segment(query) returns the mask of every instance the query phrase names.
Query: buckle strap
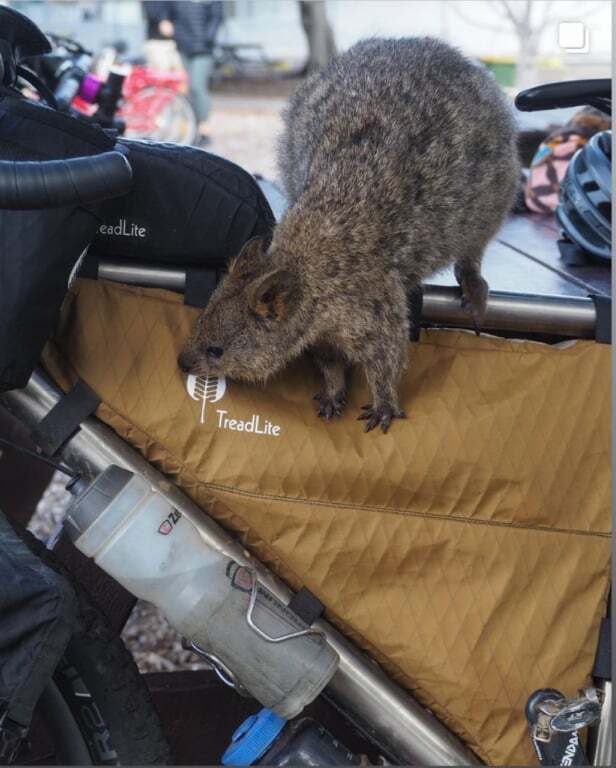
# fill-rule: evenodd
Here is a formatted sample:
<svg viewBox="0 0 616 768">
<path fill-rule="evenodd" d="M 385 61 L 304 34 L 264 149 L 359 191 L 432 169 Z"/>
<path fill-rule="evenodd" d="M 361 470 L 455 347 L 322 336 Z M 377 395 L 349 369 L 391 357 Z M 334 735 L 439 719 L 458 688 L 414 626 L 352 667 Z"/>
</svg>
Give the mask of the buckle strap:
<svg viewBox="0 0 616 768">
<path fill-rule="evenodd" d="M 289 603 L 288 607 L 301 619 L 310 627 L 323 614 L 325 607 L 323 603 L 311 592 L 306 587 L 302 587 L 298 592 L 294 594 Z"/>
<path fill-rule="evenodd" d="M 42 450 L 47 456 L 53 456 L 79 429 L 82 422 L 96 410 L 101 401 L 97 394 L 83 381 L 79 380 L 72 390 L 63 396 L 41 421 L 31 435 L 32 439 Z"/>
</svg>

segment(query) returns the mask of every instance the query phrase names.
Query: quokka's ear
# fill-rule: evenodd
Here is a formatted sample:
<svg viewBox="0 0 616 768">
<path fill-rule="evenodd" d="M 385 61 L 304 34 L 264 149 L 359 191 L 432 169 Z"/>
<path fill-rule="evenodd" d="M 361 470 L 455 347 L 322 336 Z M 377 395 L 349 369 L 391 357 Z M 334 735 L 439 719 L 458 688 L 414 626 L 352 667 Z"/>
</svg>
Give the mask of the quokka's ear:
<svg viewBox="0 0 616 768">
<path fill-rule="evenodd" d="M 244 244 L 239 254 L 232 259 L 228 266 L 228 274 L 238 274 L 243 271 L 247 271 L 251 269 L 264 252 L 265 239 L 261 237 L 253 237 Z"/>
<path fill-rule="evenodd" d="M 286 269 L 277 269 L 257 278 L 248 286 L 247 293 L 249 307 L 257 315 L 263 318 L 278 320 L 284 320 L 293 312 L 298 299 L 298 287 L 296 277 Z"/>
</svg>

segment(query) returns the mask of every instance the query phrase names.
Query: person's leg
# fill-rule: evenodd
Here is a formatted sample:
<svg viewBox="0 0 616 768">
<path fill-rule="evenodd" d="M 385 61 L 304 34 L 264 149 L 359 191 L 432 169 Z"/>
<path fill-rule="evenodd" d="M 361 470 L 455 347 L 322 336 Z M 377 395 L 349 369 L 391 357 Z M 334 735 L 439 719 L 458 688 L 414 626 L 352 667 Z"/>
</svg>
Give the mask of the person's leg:
<svg viewBox="0 0 616 768">
<path fill-rule="evenodd" d="M 212 68 L 213 59 L 211 55 L 202 54 L 191 56 L 183 55 L 182 60 L 189 79 L 190 97 L 195 110 L 198 122 L 198 130 L 201 138 L 206 140 L 208 127 L 207 122 L 210 110 L 211 102 L 209 91 L 209 80 Z"/>
<path fill-rule="evenodd" d="M 52 675 L 77 624 L 77 599 L 72 588 L 65 578 L 50 568 L 34 555 L 0 511 L 0 640 L 0 765 L 10 762 L 22 738 L 27 734 L 35 705 Z"/>
<path fill-rule="evenodd" d="M 211 109 L 211 99 L 209 87 L 210 79 L 213 67 L 213 55 L 204 55 L 197 57 L 200 59 L 199 66 L 200 70 L 198 75 L 199 81 L 202 85 L 201 92 L 201 114 L 200 121 L 203 125 L 203 131 L 200 124 L 200 133 L 206 133 L 207 126 L 206 122 L 209 117 Z"/>
</svg>

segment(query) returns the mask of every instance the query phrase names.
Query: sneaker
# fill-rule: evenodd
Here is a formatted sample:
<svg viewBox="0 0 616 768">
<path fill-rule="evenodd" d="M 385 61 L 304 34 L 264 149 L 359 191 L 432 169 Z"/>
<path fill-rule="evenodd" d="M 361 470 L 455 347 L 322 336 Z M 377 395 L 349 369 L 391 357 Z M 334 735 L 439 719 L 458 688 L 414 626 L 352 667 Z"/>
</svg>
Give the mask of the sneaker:
<svg viewBox="0 0 616 768">
<path fill-rule="evenodd" d="M 194 146 L 198 147 L 203 148 L 211 144 L 211 138 L 204 134 L 200 134 L 195 141 Z"/>
</svg>

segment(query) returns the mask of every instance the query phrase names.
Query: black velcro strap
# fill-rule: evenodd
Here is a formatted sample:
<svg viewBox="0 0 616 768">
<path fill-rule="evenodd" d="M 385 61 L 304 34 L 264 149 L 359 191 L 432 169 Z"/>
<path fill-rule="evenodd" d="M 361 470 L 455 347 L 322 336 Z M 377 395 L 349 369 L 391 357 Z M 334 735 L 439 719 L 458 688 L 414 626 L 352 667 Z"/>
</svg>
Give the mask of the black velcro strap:
<svg viewBox="0 0 616 768">
<path fill-rule="evenodd" d="M 411 290 L 408 295 L 409 305 L 410 337 L 410 341 L 418 341 L 420 336 L 422 311 L 423 307 L 423 287 L 420 285 Z"/>
<path fill-rule="evenodd" d="M 184 304 L 196 307 L 205 307 L 217 285 L 217 273 L 215 269 L 193 268 L 187 268 L 186 273 L 186 281 L 184 295 Z"/>
<path fill-rule="evenodd" d="M 595 305 L 596 315 L 595 336 L 595 340 L 600 343 L 612 344 L 612 326 L 611 297 L 602 295 L 589 295 Z"/>
<path fill-rule="evenodd" d="M 325 607 L 315 595 L 303 586 L 291 599 L 288 607 L 309 626 L 313 624 L 323 613 Z"/>
<path fill-rule="evenodd" d="M 64 395 L 39 424 L 37 428 L 31 434 L 32 439 L 48 457 L 54 455 L 79 429 L 82 422 L 96 410 L 101 401 L 97 394 L 83 381 L 79 380 L 70 392 Z"/>
<path fill-rule="evenodd" d="M 611 681 L 612 677 L 611 672 L 611 621 L 609 617 L 604 617 L 601 624 L 593 670 L 593 677 L 602 680 Z"/>
<path fill-rule="evenodd" d="M 99 259 L 86 253 L 86 255 L 79 266 L 78 275 L 79 277 L 91 279 L 98 279 Z"/>
</svg>

